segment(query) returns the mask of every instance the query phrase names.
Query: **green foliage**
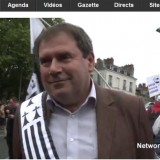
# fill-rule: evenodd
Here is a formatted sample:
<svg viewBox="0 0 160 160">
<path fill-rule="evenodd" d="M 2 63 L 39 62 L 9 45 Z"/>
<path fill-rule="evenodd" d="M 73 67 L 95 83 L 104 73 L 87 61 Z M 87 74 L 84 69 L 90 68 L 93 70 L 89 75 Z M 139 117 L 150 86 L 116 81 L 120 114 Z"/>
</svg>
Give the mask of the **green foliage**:
<svg viewBox="0 0 160 160">
<path fill-rule="evenodd" d="M 26 95 L 26 91 L 31 77 L 33 65 L 33 61 L 30 52 L 30 30 L 29 19 L 25 18 L 1 18 L 0 21 L 0 99 L 4 98 L 6 99 L 12 96 L 16 96 L 18 99 L 19 95 L 20 83 L 20 78 L 22 87 L 21 90 L 21 94 L 20 96 L 23 101 Z M 48 19 L 44 19 L 51 25 L 55 25 L 53 24 L 64 22 L 64 20 L 59 18 L 46 18 Z"/>
<path fill-rule="evenodd" d="M 64 20 L 60 18 L 44 18 L 44 19 L 48 24 L 52 26 L 53 25 L 54 25 L 64 22 Z"/>
</svg>

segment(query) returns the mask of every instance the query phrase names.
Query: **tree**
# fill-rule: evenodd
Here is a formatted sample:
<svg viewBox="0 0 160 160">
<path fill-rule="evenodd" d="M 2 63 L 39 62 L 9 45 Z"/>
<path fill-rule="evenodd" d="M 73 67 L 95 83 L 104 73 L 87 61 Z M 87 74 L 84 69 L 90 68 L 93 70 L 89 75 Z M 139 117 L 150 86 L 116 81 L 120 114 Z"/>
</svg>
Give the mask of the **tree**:
<svg viewBox="0 0 160 160">
<path fill-rule="evenodd" d="M 0 99 L 4 98 L 7 99 L 12 96 L 20 97 L 19 96 L 19 92 L 21 92 L 20 96 L 23 101 L 26 95 L 26 91 L 31 77 L 33 64 L 32 59 L 30 52 L 30 32 L 29 19 L 25 18 L 1 18 L 0 21 L 0 74 Z M 44 19 L 51 25 L 53 25 L 59 23 L 64 22 L 64 20 L 59 18 L 46 18 L 48 19 Z M 20 90 L 20 82 L 22 87 L 21 86 L 21 91 Z"/>
<path fill-rule="evenodd" d="M 65 22 L 63 19 L 59 18 L 43 18 L 46 22 L 52 26 L 53 25 L 59 24 L 60 23 Z"/>
</svg>

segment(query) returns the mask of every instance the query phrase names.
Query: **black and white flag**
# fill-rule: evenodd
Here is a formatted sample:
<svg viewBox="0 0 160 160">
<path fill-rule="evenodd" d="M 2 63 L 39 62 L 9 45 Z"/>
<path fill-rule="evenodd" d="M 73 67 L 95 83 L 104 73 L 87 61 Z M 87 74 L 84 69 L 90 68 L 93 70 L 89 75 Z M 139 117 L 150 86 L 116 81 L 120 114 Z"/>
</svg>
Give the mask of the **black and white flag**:
<svg viewBox="0 0 160 160">
<path fill-rule="evenodd" d="M 40 94 L 40 90 L 37 78 L 37 75 L 34 73 L 33 73 L 30 81 L 29 84 L 27 91 L 28 96 L 27 94 L 26 99 L 26 100 L 38 94 L 39 92 Z"/>
<path fill-rule="evenodd" d="M 59 159 L 59 158 L 54 145 L 53 140 L 47 125 L 46 125 L 44 117 L 44 107 L 42 103 L 42 97 L 43 97 L 42 93 L 41 93 L 36 96 L 22 103 L 20 110 L 21 120 L 22 140 L 22 145 L 24 152 L 23 152 L 26 159 Z"/>
<path fill-rule="evenodd" d="M 31 52 L 33 55 L 33 51 L 34 43 L 36 39 L 40 34 L 44 29 L 45 31 L 45 27 L 42 22 L 39 18 L 30 18 L 30 40 Z"/>
<path fill-rule="evenodd" d="M 45 28 L 45 27 L 39 18 L 30 18 L 30 40 L 31 54 L 33 54 L 33 51 L 34 43 L 36 39 Z M 39 92 L 40 94 L 40 89 L 37 77 L 37 74 L 33 72 L 30 82 L 28 87 L 27 92 L 26 100 L 38 94 Z"/>
</svg>

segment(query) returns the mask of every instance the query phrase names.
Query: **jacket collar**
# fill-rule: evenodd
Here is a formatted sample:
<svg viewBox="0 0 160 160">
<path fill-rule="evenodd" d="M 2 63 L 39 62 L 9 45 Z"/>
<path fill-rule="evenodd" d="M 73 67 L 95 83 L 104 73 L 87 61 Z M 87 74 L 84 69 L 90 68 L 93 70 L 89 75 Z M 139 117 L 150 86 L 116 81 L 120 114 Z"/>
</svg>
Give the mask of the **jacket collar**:
<svg viewBox="0 0 160 160">
<path fill-rule="evenodd" d="M 97 119 L 97 134 L 98 152 L 98 159 L 109 159 L 110 157 L 111 151 L 114 146 L 113 147 L 112 143 L 114 132 L 116 122 L 116 118 L 117 114 L 116 107 L 114 107 L 114 101 L 113 97 L 110 93 L 109 89 L 105 89 L 100 87 L 97 85 L 95 85 L 96 89 L 97 101 L 96 107 Z"/>
</svg>

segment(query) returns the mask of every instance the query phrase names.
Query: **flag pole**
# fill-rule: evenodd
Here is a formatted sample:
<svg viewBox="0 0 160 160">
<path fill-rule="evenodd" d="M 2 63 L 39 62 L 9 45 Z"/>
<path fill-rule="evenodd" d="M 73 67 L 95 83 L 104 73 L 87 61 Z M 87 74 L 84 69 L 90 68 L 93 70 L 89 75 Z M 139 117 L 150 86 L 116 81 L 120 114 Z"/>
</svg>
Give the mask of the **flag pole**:
<svg viewBox="0 0 160 160">
<path fill-rule="evenodd" d="M 42 22 L 43 23 L 48 27 L 51 27 L 51 25 L 42 18 L 39 18 Z"/>
<path fill-rule="evenodd" d="M 107 83 L 105 79 L 98 70 L 94 67 L 95 72 L 100 76 L 108 88 L 111 89 L 111 86 Z"/>
<path fill-rule="evenodd" d="M 21 95 L 22 83 L 22 75 L 23 73 L 21 68 L 20 74 L 19 87 L 19 93 L 18 97 L 19 103 L 21 99 Z"/>
</svg>

